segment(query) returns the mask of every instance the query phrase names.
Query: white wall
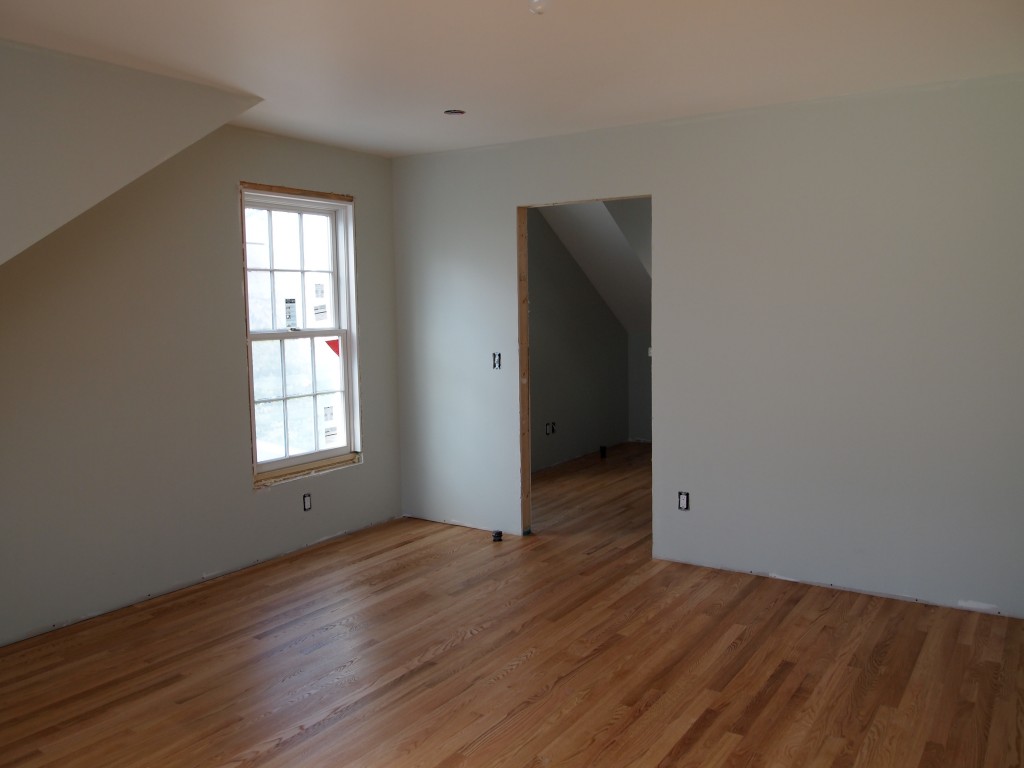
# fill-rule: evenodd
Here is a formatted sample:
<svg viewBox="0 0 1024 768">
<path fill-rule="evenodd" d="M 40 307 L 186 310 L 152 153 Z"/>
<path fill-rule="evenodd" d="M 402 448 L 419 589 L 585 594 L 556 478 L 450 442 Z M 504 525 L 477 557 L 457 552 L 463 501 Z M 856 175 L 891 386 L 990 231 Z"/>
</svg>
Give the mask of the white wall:
<svg viewBox="0 0 1024 768">
<path fill-rule="evenodd" d="M 0 644 L 112 608 L 399 515 L 399 483 L 391 161 L 228 127 L 197 143 L 0 267 L 0 400 L 3 409 L 0 465 Z M 252 488 L 238 183 L 242 180 L 354 194 L 365 464 L 255 492 Z M 313 511 L 302 513 L 302 493 L 312 493 Z"/>
<path fill-rule="evenodd" d="M 760 572 L 955 605 L 965 600 L 1024 617 L 1024 514 L 1024 300 L 1024 77 L 1016 76 L 559 138 L 468 152 L 406 158 L 395 162 L 404 511 L 411 514 L 512 530 L 519 516 L 517 389 L 514 366 L 491 373 L 489 351 L 500 348 L 513 361 L 516 338 L 516 206 L 645 194 L 653 195 L 654 554 L 659 557 Z M 692 493 L 692 512 L 675 510 L 677 489 Z"/>
<path fill-rule="evenodd" d="M 531 419 L 531 455 L 533 471 L 596 451 L 603 445 L 616 445 L 628 439 L 630 405 L 628 393 L 627 333 L 539 211 L 535 209 L 528 214 Z M 552 421 L 557 427 L 551 434 L 545 426 Z"/>
</svg>

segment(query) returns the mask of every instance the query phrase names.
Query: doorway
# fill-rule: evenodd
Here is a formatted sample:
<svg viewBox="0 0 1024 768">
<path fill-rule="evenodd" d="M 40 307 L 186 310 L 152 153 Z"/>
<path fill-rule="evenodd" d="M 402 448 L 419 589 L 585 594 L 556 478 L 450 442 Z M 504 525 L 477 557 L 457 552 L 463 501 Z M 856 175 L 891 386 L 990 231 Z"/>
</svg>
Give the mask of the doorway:
<svg viewBox="0 0 1024 768">
<path fill-rule="evenodd" d="M 651 442 L 650 298 L 651 294 L 651 198 L 647 196 L 518 208 L 517 212 L 520 390 L 521 515 L 523 532 L 532 532 L 532 473 L 625 442 Z"/>
</svg>

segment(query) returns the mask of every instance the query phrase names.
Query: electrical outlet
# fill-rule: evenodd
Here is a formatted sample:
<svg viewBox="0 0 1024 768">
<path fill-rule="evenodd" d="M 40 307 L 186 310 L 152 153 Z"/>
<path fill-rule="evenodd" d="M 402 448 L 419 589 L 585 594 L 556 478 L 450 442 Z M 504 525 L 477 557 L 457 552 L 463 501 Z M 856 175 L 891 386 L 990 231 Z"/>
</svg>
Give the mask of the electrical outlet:
<svg viewBox="0 0 1024 768">
<path fill-rule="evenodd" d="M 492 369 L 497 370 L 501 370 L 501 353 L 497 352 L 492 353 Z"/>
<path fill-rule="evenodd" d="M 303 493 L 303 511 L 310 511 L 312 506 L 311 497 L 311 493 Z"/>
<path fill-rule="evenodd" d="M 686 511 L 690 509 L 690 497 L 688 492 L 678 492 L 678 509 Z"/>
<path fill-rule="evenodd" d="M 551 422 L 551 434 L 555 434 L 556 432 L 556 424 L 553 420 L 553 422 Z"/>
</svg>

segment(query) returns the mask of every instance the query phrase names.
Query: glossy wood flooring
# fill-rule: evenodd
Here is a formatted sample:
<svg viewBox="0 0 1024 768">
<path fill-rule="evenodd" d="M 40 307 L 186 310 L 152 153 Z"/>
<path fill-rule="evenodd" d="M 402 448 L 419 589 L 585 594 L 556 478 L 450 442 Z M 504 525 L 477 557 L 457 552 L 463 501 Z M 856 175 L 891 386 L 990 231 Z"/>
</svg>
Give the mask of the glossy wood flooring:
<svg viewBox="0 0 1024 768">
<path fill-rule="evenodd" d="M 489 533 L 413 520 L 396 521 L 302 553 L 0 650 L 0 766 L 340 766 L 525 768 L 543 766 L 983 766 L 1021 766 L 1024 744 L 1024 622 L 650 560 L 650 454 L 641 447 L 613 448 L 607 461 L 583 460 L 566 470 L 540 474 L 535 484 L 535 536 L 492 544 Z"/>
</svg>

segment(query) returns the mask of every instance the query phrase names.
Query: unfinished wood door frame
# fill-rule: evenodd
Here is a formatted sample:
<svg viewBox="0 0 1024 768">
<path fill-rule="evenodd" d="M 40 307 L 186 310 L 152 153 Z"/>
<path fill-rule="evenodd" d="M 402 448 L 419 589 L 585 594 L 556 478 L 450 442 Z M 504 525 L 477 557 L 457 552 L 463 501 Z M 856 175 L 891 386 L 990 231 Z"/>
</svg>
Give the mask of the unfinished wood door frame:
<svg viewBox="0 0 1024 768">
<path fill-rule="evenodd" d="M 524 535 L 531 533 L 532 521 L 532 476 L 530 386 L 529 329 L 528 258 L 528 215 L 529 207 L 520 205 L 517 209 L 517 255 L 519 376 L 520 426 L 521 487 L 521 526 Z"/>
</svg>

